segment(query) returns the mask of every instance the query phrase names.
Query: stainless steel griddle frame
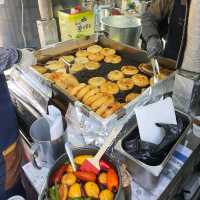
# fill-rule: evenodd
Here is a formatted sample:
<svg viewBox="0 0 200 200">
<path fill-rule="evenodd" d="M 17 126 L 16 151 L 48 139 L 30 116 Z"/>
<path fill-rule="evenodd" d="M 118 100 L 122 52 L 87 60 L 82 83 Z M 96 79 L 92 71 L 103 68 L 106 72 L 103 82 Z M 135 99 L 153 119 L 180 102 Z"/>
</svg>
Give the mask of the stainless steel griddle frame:
<svg viewBox="0 0 200 200">
<path fill-rule="evenodd" d="M 147 88 L 139 97 L 132 101 L 128 104 L 122 109 L 118 112 L 105 119 L 102 118 L 95 113 L 79 101 L 78 101 L 68 93 L 57 86 L 53 83 L 37 72 L 31 67 L 22 67 L 18 69 L 23 73 L 23 74 L 30 82 L 34 83 L 34 87 L 50 98 L 53 96 L 60 96 L 73 104 L 79 107 L 82 112 L 86 115 L 96 120 L 101 123 L 105 126 L 109 126 L 109 124 L 112 124 L 126 115 L 131 110 L 136 106 L 143 105 L 147 103 L 155 96 L 161 95 L 172 91 L 174 80 L 174 74 L 170 75 L 169 78 L 156 84 L 155 86 Z M 44 49 L 41 49 L 35 52 L 38 63 L 44 63 L 49 60 L 56 57 L 63 55 L 69 54 L 80 48 L 84 48 L 93 44 L 97 43 L 103 46 L 113 48 L 119 52 L 135 62 L 140 63 L 144 63 L 149 62 L 145 51 L 139 50 L 133 47 L 119 43 L 107 38 L 104 36 L 95 34 L 78 40 L 70 40 L 65 42 L 57 43 L 48 47 Z M 170 68 L 175 68 L 175 62 L 169 59 L 159 58 L 159 63 L 163 66 Z"/>
</svg>

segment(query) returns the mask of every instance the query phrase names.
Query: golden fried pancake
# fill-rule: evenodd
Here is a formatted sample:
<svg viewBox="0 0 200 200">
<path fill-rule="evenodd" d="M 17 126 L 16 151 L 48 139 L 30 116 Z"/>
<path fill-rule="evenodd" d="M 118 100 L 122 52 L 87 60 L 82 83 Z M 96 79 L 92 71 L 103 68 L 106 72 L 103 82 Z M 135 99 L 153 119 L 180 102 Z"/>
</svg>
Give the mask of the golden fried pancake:
<svg viewBox="0 0 200 200">
<path fill-rule="evenodd" d="M 75 59 L 75 63 L 78 64 L 84 64 L 88 62 L 89 61 L 87 57 L 76 57 Z"/>
<path fill-rule="evenodd" d="M 118 102 L 116 102 L 114 103 L 109 106 L 108 107 L 104 113 L 102 115 L 103 119 L 104 118 L 108 117 L 117 111 L 122 107 L 120 103 Z"/>
<path fill-rule="evenodd" d="M 115 70 L 108 73 L 108 79 L 112 81 L 116 81 L 121 79 L 125 77 L 124 76 L 122 72 L 118 70 Z"/>
<path fill-rule="evenodd" d="M 79 57 L 87 57 L 88 55 L 88 54 L 87 50 L 80 50 L 76 52 L 76 56 Z"/>
<path fill-rule="evenodd" d="M 32 65 L 32 68 L 41 74 L 43 74 L 47 72 L 47 69 L 43 66 L 38 65 L 34 65 L 33 67 Z"/>
<path fill-rule="evenodd" d="M 94 45 L 92 46 L 91 46 L 87 48 L 87 52 L 94 54 L 100 52 L 102 49 L 102 47 L 98 45 Z"/>
<path fill-rule="evenodd" d="M 101 93 L 96 93 L 96 94 L 88 98 L 85 102 L 85 104 L 89 106 L 98 99 L 100 98 L 105 94 Z"/>
<path fill-rule="evenodd" d="M 125 76 L 126 75 L 129 76 L 137 74 L 139 71 L 137 68 L 137 67 L 132 66 L 128 65 L 124 66 L 121 68 L 121 70 Z"/>
<path fill-rule="evenodd" d="M 69 69 L 70 73 L 76 73 L 83 70 L 84 68 L 85 70 L 85 65 L 83 64 L 74 64 L 70 67 L 70 71 Z"/>
<path fill-rule="evenodd" d="M 104 96 L 98 99 L 91 104 L 91 108 L 94 110 L 98 109 L 99 107 L 109 100 L 113 100 L 114 102 L 114 97 L 111 95 L 104 95 Z"/>
<path fill-rule="evenodd" d="M 93 54 L 90 53 L 88 56 L 88 59 L 91 61 L 99 62 L 103 60 L 104 58 L 104 56 L 103 55 L 99 53 Z"/>
<path fill-rule="evenodd" d="M 101 116 L 106 110 L 114 101 L 114 99 L 108 99 L 105 103 L 100 106 L 96 111 L 97 114 Z"/>
<path fill-rule="evenodd" d="M 66 86 L 66 88 L 73 88 L 78 86 L 79 85 L 79 81 L 71 74 L 67 73 L 65 73 L 61 75 L 60 80 L 63 80 L 61 81 L 65 82 Z"/>
<path fill-rule="evenodd" d="M 55 81 L 55 84 L 60 87 L 60 88 L 65 89 L 67 88 L 67 84 L 65 80 L 61 79 L 59 79 Z"/>
<path fill-rule="evenodd" d="M 83 88 L 87 85 L 84 83 L 80 83 L 79 85 L 73 88 L 70 92 L 71 95 L 74 96 Z"/>
<path fill-rule="evenodd" d="M 102 84 L 106 82 L 106 79 L 102 77 L 92 77 L 94 78 L 90 78 L 88 81 L 88 84 L 93 85 L 91 86 L 98 87 L 102 85 Z"/>
<path fill-rule="evenodd" d="M 65 63 L 61 62 L 62 61 L 58 61 L 47 65 L 45 65 L 45 69 L 46 68 L 51 71 L 55 71 L 62 68 L 65 68 Z"/>
<path fill-rule="evenodd" d="M 152 75 L 153 74 L 153 70 L 151 65 L 149 64 L 143 63 L 138 66 L 138 67 L 140 71 L 148 75 Z"/>
<path fill-rule="evenodd" d="M 137 74 L 133 76 L 132 75 L 132 80 L 133 80 L 135 85 L 139 87 L 145 87 L 149 85 L 149 80 L 147 76 L 141 74 Z"/>
<path fill-rule="evenodd" d="M 59 72 L 66 73 L 66 68 L 62 68 L 57 70 L 54 72 Z"/>
<path fill-rule="evenodd" d="M 100 89 L 98 88 L 94 88 L 92 89 L 85 94 L 85 96 L 84 96 L 82 101 L 85 103 L 89 97 L 90 97 L 100 92 Z"/>
<path fill-rule="evenodd" d="M 106 63 L 110 63 L 115 64 L 120 63 L 122 59 L 121 56 L 117 55 L 113 55 L 109 56 L 106 56 L 104 60 Z"/>
<path fill-rule="evenodd" d="M 110 56 L 115 54 L 117 52 L 113 49 L 109 48 L 104 48 L 99 52 L 106 57 L 106 56 Z"/>
<path fill-rule="evenodd" d="M 60 78 L 63 74 L 62 72 L 51 72 L 53 73 L 48 73 L 44 74 L 45 77 L 50 80 L 54 82 Z"/>
<path fill-rule="evenodd" d="M 125 100 L 126 102 L 130 102 L 131 101 L 140 95 L 139 93 L 130 93 L 126 96 Z"/>
<path fill-rule="evenodd" d="M 89 92 L 91 90 L 91 86 L 89 85 L 87 85 L 81 89 L 77 94 L 76 97 L 80 100 L 84 97 L 85 93 L 86 95 L 88 91 Z"/>
<path fill-rule="evenodd" d="M 132 89 L 134 87 L 134 83 L 133 79 L 129 78 L 124 78 L 120 80 L 117 82 L 117 83 L 120 89 L 120 90 L 124 91 Z"/>
<path fill-rule="evenodd" d="M 85 63 L 85 68 L 89 70 L 95 70 L 99 68 L 100 67 L 100 63 L 92 61 L 88 61 L 90 62 Z"/>
<path fill-rule="evenodd" d="M 111 94 L 117 94 L 119 92 L 119 88 L 117 84 L 109 81 L 104 83 L 100 86 L 101 92 Z"/>
</svg>

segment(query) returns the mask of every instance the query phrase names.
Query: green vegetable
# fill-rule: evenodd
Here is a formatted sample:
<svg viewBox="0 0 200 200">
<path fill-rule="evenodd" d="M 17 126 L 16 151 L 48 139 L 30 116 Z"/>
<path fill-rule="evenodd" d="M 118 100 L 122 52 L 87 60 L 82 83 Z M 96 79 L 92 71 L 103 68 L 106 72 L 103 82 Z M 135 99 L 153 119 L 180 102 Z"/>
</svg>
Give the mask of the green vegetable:
<svg viewBox="0 0 200 200">
<path fill-rule="evenodd" d="M 53 186 L 49 189 L 49 196 L 51 200 L 59 200 L 59 197 L 58 186 L 55 185 Z"/>
<path fill-rule="evenodd" d="M 55 186 L 54 186 L 50 188 L 49 191 L 49 196 L 51 200 L 56 200 L 55 190 Z"/>
</svg>

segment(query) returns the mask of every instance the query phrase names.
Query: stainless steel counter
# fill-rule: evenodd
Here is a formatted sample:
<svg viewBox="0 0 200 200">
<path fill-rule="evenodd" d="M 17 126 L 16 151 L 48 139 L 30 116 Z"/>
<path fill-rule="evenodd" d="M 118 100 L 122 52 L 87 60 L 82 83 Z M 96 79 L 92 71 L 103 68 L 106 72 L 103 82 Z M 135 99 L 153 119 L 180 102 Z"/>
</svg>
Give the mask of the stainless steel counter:
<svg viewBox="0 0 200 200">
<path fill-rule="evenodd" d="M 191 155 L 183 166 L 178 173 L 174 178 L 166 189 L 160 197 L 159 200 L 175 200 L 176 198 L 175 196 L 180 193 L 181 193 L 182 187 L 187 177 L 188 177 L 194 172 L 196 167 L 200 162 L 200 138 L 196 137 L 191 131 L 187 136 L 186 141 L 187 145 L 186 146 L 192 150 L 193 150 L 192 155 Z"/>
</svg>

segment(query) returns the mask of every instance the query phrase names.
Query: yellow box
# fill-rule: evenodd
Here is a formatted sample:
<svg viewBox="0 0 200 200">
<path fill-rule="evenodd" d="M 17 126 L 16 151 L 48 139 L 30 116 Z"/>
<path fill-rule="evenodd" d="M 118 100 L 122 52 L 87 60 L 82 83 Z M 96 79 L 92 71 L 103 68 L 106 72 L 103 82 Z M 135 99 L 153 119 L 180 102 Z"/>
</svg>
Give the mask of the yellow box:
<svg viewBox="0 0 200 200">
<path fill-rule="evenodd" d="M 94 17 L 92 12 L 90 11 L 82 11 L 79 13 L 73 14 L 69 14 L 66 9 L 66 11 L 59 11 L 58 13 L 59 19 L 59 23 L 61 36 L 61 40 L 64 41 L 71 39 L 75 39 L 79 38 L 83 36 L 86 36 L 94 34 Z"/>
</svg>

